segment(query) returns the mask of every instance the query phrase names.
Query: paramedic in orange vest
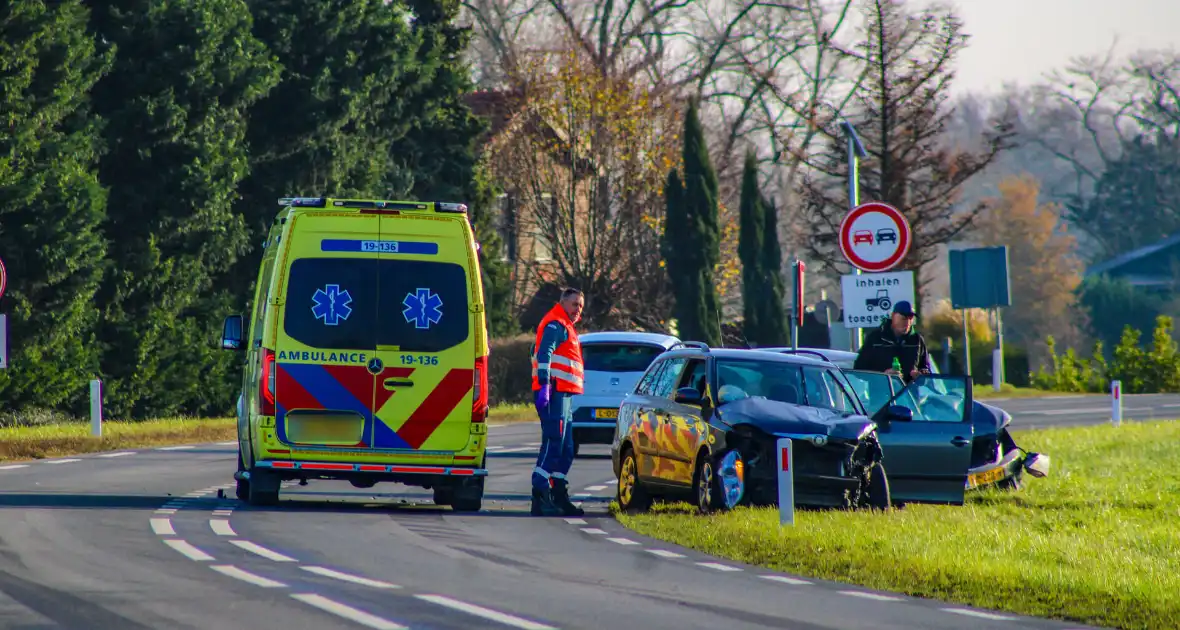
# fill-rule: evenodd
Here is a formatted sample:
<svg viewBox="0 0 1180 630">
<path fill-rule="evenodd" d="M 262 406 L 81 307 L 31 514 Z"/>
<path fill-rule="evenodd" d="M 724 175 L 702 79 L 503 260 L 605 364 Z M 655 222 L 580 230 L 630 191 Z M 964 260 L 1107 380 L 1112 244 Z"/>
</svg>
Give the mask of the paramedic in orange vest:
<svg viewBox="0 0 1180 630">
<path fill-rule="evenodd" d="M 581 349 L 574 326 L 579 319 L 584 306 L 584 297 L 578 289 L 566 289 L 562 293 L 560 300 L 542 319 L 537 330 L 534 355 L 532 359 L 532 388 L 535 398 L 535 406 L 541 423 L 542 437 L 540 450 L 532 478 L 532 514 L 548 516 L 559 515 L 583 515 L 583 510 L 570 502 L 566 476 L 572 465 L 574 454 L 572 432 L 570 426 L 571 396 L 583 393 L 583 371 Z"/>
</svg>

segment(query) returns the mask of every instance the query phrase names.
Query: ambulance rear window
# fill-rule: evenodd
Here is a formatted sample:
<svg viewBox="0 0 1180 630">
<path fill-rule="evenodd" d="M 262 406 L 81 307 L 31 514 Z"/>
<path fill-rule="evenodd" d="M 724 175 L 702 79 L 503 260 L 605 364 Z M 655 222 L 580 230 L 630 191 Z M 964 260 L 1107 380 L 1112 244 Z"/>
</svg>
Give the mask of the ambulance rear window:
<svg viewBox="0 0 1180 630">
<path fill-rule="evenodd" d="M 398 346 L 403 351 L 436 353 L 464 342 L 469 334 L 468 290 L 465 270 L 457 264 L 428 261 L 384 260 L 373 258 L 307 258 L 293 261 L 287 282 L 284 329 L 289 337 L 309 347 L 338 350 L 373 350 L 378 346 Z"/>
</svg>

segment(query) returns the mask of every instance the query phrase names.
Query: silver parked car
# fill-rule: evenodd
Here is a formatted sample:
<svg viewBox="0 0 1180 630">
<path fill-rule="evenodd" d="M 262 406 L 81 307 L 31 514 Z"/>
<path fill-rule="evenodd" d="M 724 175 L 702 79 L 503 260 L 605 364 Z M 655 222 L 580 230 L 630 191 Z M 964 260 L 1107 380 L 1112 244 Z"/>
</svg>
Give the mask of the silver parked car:
<svg viewBox="0 0 1180 630">
<path fill-rule="evenodd" d="M 615 431 L 619 408 L 624 397 L 633 391 L 638 381 L 655 358 L 667 351 L 681 346 L 678 337 L 664 334 L 639 332 L 605 331 L 579 335 L 583 361 L 584 379 L 584 393 L 573 397 L 571 401 L 573 440 L 576 455 L 582 443 L 611 444 Z"/>
</svg>

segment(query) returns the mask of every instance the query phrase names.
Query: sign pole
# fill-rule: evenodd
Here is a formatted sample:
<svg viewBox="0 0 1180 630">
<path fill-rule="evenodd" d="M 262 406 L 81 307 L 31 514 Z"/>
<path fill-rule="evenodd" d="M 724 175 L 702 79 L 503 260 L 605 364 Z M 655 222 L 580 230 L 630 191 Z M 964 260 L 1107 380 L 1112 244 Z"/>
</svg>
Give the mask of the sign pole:
<svg viewBox="0 0 1180 630">
<path fill-rule="evenodd" d="M 1003 344 L 1003 331 L 1000 309 L 997 305 L 995 308 L 995 319 L 997 335 L 997 342 L 995 350 L 993 352 L 993 388 L 995 392 L 1001 392 L 1004 379 Z"/>
<path fill-rule="evenodd" d="M 868 156 L 854 128 L 847 120 L 842 120 L 841 126 L 845 133 L 847 140 L 849 206 L 849 212 L 859 206 L 859 185 L 858 158 Z M 859 351 L 863 342 L 862 332 L 859 328 L 855 328 L 855 351 Z M 856 267 L 855 274 L 860 275 L 862 270 Z"/>
<path fill-rule="evenodd" d="M 793 451 L 791 438 L 779 438 L 777 442 L 778 498 L 780 518 L 780 526 L 787 525 L 794 525 L 795 504 L 793 482 Z"/>
<path fill-rule="evenodd" d="M 963 311 L 963 327 L 964 349 L 964 364 L 963 368 L 965 377 L 971 378 L 971 360 L 970 351 L 969 330 L 968 309 L 964 308 Z"/>
</svg>

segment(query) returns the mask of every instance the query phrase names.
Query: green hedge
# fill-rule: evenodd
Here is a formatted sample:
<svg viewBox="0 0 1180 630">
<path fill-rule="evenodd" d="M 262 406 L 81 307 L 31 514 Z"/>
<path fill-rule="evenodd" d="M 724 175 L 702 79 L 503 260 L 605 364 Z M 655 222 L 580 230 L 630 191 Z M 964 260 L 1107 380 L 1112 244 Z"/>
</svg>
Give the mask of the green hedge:
<svg viewBox="0 0 1180 630">
<path fill-rule="evenodd" d="M 534 335 L 523 334 L 512 337 L 492 339 L 490 343 L 489 366 L 489 402 L 493 405 L 504 403 L 522 403 L 531 401 L 531 386 L 532 382 L 530 349 L 534 339 Z"/>
<path fill-rule="evenodd" d="M 1052 359 L 1052 370 L 1041 369 L 1033 378 L 1035 386 L 1041 389 L 1066 392 L 1109 392 L 1111 380 L 1121 381 L 1123 393 L 1129 394 L 1175 392 L 1180 391 L 1180 348 L 1173 336 L 1173 322 L 1172 317 L 1161 315 L 1157 319 L 1150 346 L 1145 347 L 1141 342 L 1142 332 L 1129 325 L 1125 326 L 1120 342 L 1113 352 L 1113 356 L 1108 360 L 1101 341 L 1097 342 L 1090 358 L 1080 357 L 1072 347 L 1057 355 L 1055 340 L 1050 336 L 1047 341 Z"/>
</svg>

